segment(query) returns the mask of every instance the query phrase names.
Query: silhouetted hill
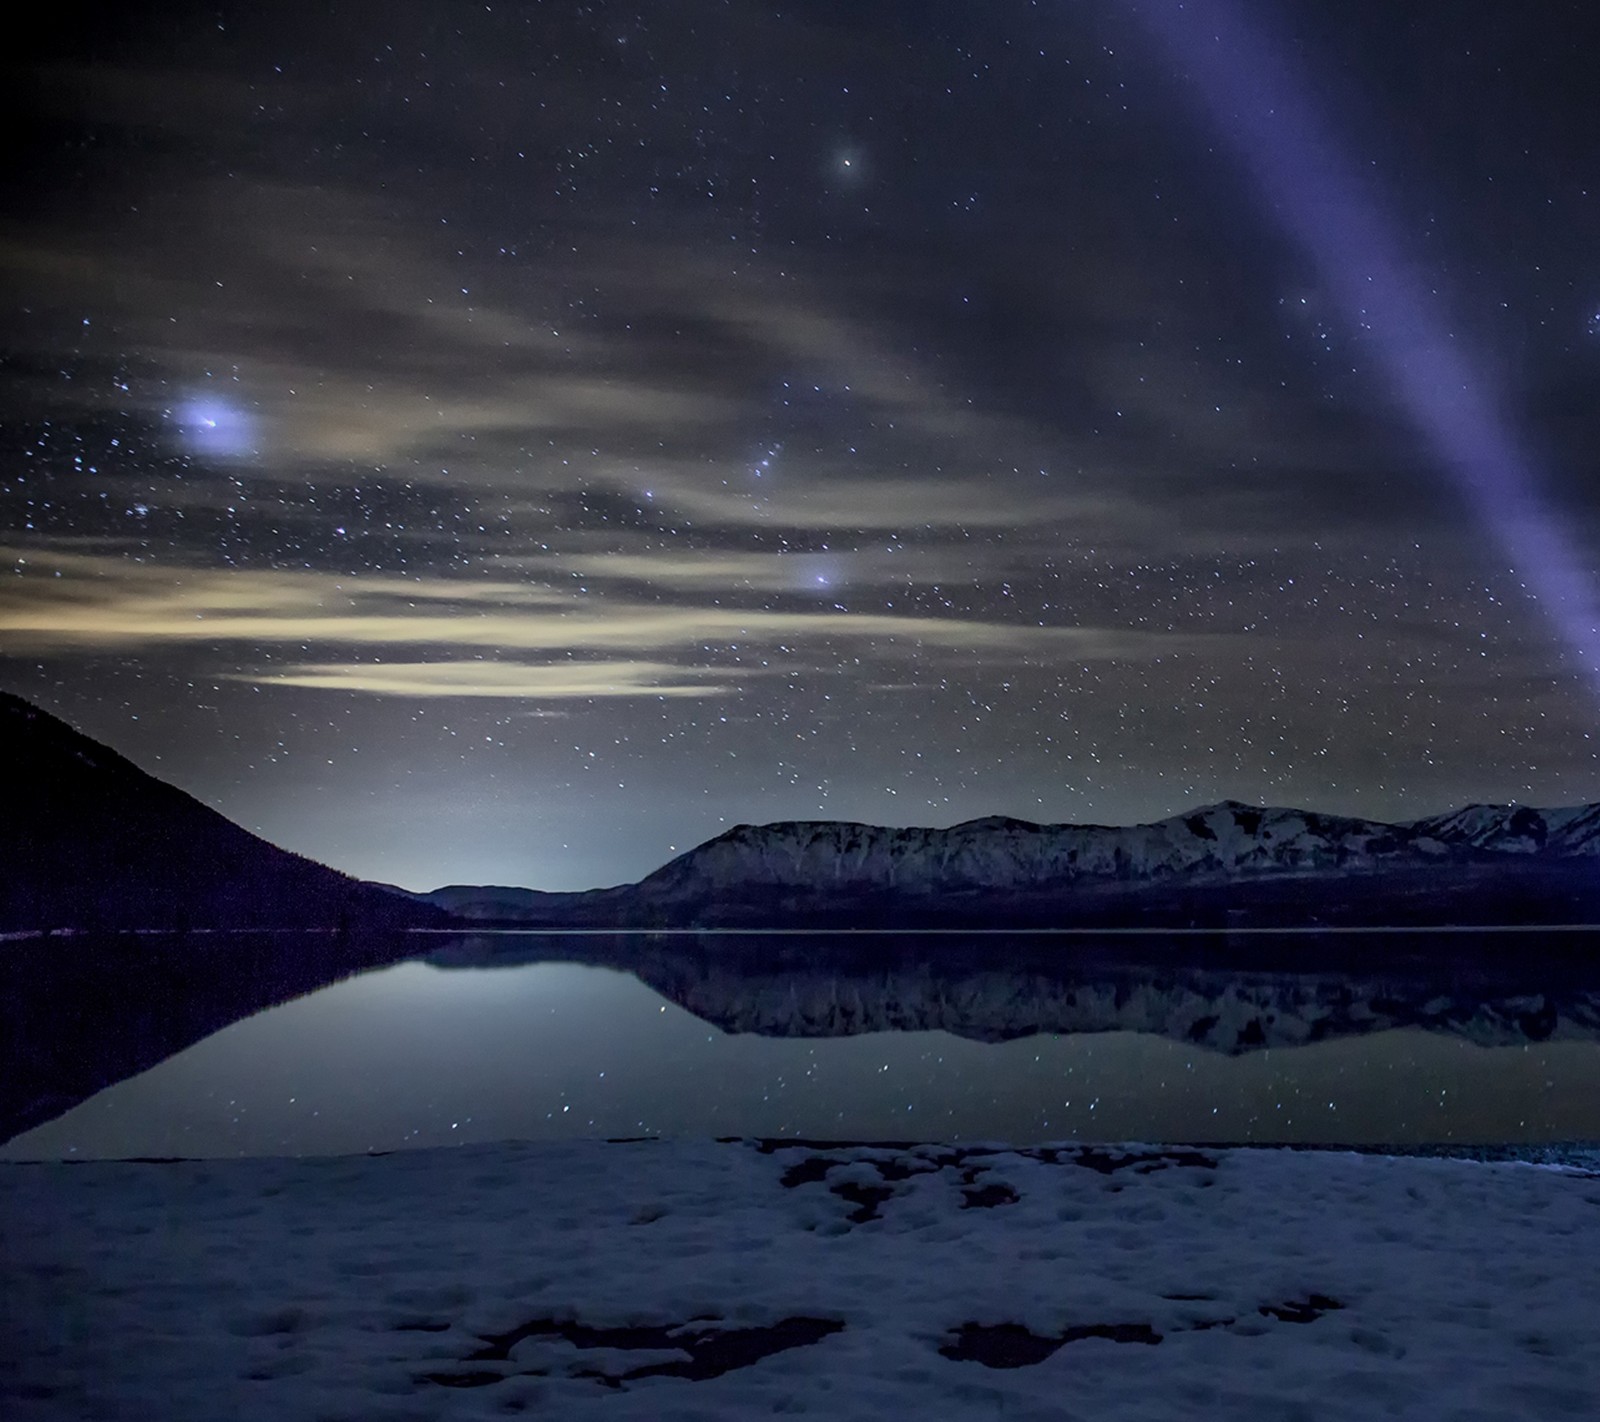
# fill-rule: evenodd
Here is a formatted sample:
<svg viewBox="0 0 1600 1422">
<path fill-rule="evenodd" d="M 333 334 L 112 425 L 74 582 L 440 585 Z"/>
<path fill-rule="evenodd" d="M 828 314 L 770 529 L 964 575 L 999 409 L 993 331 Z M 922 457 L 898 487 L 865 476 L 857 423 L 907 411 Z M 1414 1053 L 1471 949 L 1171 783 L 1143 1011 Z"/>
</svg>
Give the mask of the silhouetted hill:
<svg viewBox="0 0 1600 1422">
<path fill-rule="evenodd" d="M 0 819 L 0 930 L 271 928 L 326 929 L 387 928 L 440 921 L 439 911 L 275 847 L 22 699 L 0 692 L 0 785 L 5 786 L 6 812 Z"/>
</svg>

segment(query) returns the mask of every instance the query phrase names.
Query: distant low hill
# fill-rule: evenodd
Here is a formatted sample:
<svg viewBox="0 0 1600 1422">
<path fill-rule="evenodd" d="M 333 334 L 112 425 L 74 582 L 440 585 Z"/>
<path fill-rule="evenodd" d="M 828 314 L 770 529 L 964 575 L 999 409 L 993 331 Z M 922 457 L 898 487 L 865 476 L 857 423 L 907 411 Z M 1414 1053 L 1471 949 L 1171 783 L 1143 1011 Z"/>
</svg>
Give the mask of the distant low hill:
<svg viewBox="0 0 1600 1422">
<path fill-rule="evenodd" d="M 386 929 L 443 921 L 440 910 L 348 876 L 267 843 L 185 793 L 147 774 L 128 760 L 18 697 L 0 692 L 0 783 L 5 787 L 6 811 L 0 824 L 0 931 L 76 928 L 197 930 L 205 928 Z"/>
<path fill-rule="evenodd" d="M 1042 825 L 996 816 L 943 829 L 895 828 L 831 821 L 741 825 L 669 862 L 637 884 L 572 895 L 454 886 L 425 897 L 464 920 L 533 926 L 787 927 L 791 926 L 906 927 L 936 925 L 1003 927 L 1259 927 L 1575 923 L 1600 921 L 1600 805 L 1551 810 L 1483 805 L 1397 825 L 1288 808 L 1262 808 L 1229 801 L 1150 824 L 1131 826 Z"/>
</svg>

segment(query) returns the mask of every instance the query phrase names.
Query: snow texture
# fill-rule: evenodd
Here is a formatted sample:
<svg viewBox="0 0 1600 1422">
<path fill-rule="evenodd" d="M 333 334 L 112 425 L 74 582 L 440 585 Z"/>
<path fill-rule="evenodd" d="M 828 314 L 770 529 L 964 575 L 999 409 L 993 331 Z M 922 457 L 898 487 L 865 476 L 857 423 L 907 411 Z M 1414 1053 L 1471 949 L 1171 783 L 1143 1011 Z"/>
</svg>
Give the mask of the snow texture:
<svg viewBox="0 0 1600 1422">
<path fill-rule="evenodd" d="M 0 1412 L 13 1422 L 71 1419 L 413 1419 L 531 1415 L 576 1419 L 716 1419 L 778 1414 L 837 1418 L 1230 1419 L 1588 1419 L 1600 1415 L 1600 1324 L 1591 1305 L 1600 1254 L 1600 1178 L 1575 1169 L 1332 1153 L 1121 1148 L 841 1147 L 798 1143 L 575 1142 L 329 1159 L 9 1166 L 0 1170 Z"/>
</svg>

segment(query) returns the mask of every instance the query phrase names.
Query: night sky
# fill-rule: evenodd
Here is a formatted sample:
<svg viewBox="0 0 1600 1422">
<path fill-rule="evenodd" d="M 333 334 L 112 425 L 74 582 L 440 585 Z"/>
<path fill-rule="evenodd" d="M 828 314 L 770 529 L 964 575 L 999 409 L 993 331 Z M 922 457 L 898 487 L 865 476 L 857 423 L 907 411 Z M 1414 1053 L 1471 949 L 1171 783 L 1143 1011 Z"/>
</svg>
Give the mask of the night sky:
<svg viewBox="0 0 1600 1422">
<path fill-rule="evenodd" d="M 975 0 L 475 4 L 49 6 L 41 39 L 7 45 L 0 333 L 0 680 L 274 841 L 355 873 L 423 889 L 454 880 L 575 888 L 630 879 L 736 822 L 819 817 L 937 825 L 995 812 L 1044 821 L 1136 822 L 1227 797 L 1402 819 L 1473 801 L 1600 801 L 1600 647 L 1592 596 L 1600 581 L 1600 101 L 1590 0 L 1517 7 L 1498 0 Z"/>
</svg>

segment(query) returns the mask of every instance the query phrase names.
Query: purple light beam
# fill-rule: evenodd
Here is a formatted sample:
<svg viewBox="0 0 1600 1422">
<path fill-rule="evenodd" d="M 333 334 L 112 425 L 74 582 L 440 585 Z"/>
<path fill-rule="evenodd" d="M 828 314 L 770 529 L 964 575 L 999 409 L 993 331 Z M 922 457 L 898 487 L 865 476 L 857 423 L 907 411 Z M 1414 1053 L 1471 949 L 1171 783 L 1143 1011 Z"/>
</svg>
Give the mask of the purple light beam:
<svg viewBox="0 0 1600 1422">
<path fill-rule="evenodd" d="M 1307 80 L 1233 0 L 1126 0 L 1132 12 L 1186 75 L 1197 100 L 1255 183 L 1269 212 L 1310 259 L 1351 327 L 1362 332 L 1398 406 L 1417 428 L 1501 546 L 1525 589 L 1540 603 L 1600 691 L 1600 642 L 1592 580 L 1540 498 L 1534 470 L 1487 379 L 1406 277 L 1401 244 L 1387 233 L 1376 205 L 1311 101 Z"/>
</svg>

